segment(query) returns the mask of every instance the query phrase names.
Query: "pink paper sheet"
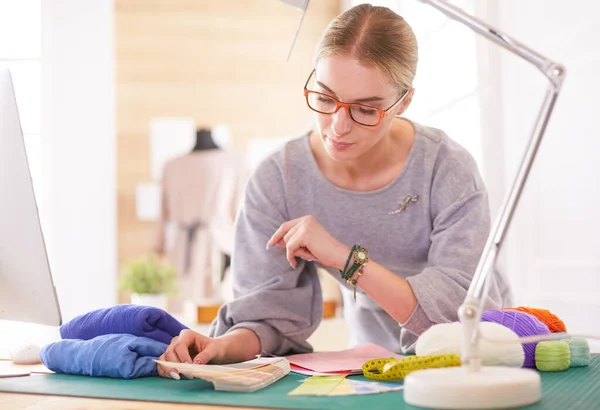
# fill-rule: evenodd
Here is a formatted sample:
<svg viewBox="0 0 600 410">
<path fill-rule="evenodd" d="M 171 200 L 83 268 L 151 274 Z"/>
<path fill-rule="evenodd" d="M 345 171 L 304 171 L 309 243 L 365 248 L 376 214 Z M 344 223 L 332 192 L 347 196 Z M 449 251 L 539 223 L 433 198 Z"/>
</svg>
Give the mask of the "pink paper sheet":
<svg viewBox="0 0 600 410">
<path fill-rule="evenodd" d="M 341 351 L 325 352 L 321 352 L 293 355 L 285 357 L 291 365 L 300 367 L 311 371 L 323 373 L 342 372 L 354 372 L 359 371 L 362 373 L 362 365 L 372 359 L 393 357 L 398 358 L 403 358 L 404 356 L 396 354 L 380 346 L 373 344 L 364 344 L 351 349 Z"/>
</svg>

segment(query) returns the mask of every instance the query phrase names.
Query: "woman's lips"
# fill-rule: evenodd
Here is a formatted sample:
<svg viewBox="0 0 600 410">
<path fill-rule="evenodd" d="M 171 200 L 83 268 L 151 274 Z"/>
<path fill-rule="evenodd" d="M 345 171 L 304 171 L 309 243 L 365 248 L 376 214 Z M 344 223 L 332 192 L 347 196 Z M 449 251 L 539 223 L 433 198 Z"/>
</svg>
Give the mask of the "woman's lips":
<svg viewBox="0 0 600 410">
<path fill-rule="evenodd" d="M 332 139 L 328 137 L 326 137 L 326 141 L 329 146 L 334 149 L 340 151 L 344 150 L 353 145 L 353 143 L 349 143 L 337 141 Z"/>
</svg>

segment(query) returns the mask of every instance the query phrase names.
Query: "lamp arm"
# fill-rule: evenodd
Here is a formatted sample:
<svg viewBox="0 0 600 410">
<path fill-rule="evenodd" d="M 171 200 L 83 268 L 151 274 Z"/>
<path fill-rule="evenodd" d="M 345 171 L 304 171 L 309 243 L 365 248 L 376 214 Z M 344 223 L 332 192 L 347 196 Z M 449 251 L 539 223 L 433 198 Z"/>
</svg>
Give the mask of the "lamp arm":
<svg viewBox="0 0 600 410">
<path fill-rule="evenodd" d="M 563 66 L 547 58 L 480 20 L 466 13 L 459 8 L 443 0 L 418 0 L 424 3 L 428 4 L 442 12 L 450 18 L 467 26 L 477 33 L 483 36 L 532 64 L 542 72 L 549 81 L 548 90 L 542 104 L 525 153 L 511 188 L 506 196 L 502 207 L 488 238 L 464 301 L 458 311 L 459 318 L 463 325 L 464 339 L 462 354 L 463 363 L 472 371 L 478 371 L 480 367 L 480 357 L 478 347 L 478 330 L 482 312 L 489 290 L 491 273 L 501 246 L 528 177 L 564 80 L 566 72 Z"/>
<path fill-rule="evenodd" d="M 457 21 L 470 28 L 474 31 L 522 58 L 532 64 L 541 71 L 558 90 L 564 78 L 564 67 L 531 49 L 525 45 L 494 28 L 477 18 L 470 15 L 459 8 L 451 4 L 445 0 L 418 0 L 423 3 L 428 4 L 447 15 L 451 19 Z M 554 73 L 557 67 L 561 73 Z"/>
</svg>

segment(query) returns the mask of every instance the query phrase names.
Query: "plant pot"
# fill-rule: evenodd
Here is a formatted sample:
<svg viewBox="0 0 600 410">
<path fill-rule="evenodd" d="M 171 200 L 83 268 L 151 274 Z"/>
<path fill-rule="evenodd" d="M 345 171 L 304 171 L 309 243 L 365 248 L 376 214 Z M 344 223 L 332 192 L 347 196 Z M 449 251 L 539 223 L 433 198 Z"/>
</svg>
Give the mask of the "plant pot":
<svg viewBox="0 0 600 410">
<path fill-rule="evenodd" d="M 133 293 L 131 296 L 131 303 L 137 305 L 149 306 L 156 307 L 162 309 L 166 311 L 168 306 L 168 299 L 167 295 L 163 294 L 141 294 Z"/>
</svg>

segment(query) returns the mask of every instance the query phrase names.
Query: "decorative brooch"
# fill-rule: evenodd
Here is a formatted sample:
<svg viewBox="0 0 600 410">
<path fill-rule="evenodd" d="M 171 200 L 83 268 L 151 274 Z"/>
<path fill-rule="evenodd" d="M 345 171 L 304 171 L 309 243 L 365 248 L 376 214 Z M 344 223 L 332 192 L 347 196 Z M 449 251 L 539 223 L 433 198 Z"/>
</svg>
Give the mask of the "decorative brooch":
<svg viewBox="0 0 600 410">
<path fill-rule="evenodd" d="M 401 213 L 406 207 L 409 203 L 414 203 L 418 201 L 419 197 L 417 194 L 408 194 L 398 205 L 397 209 L 389 213 L 389 215 L 395 215 Z"/>
</svg>

